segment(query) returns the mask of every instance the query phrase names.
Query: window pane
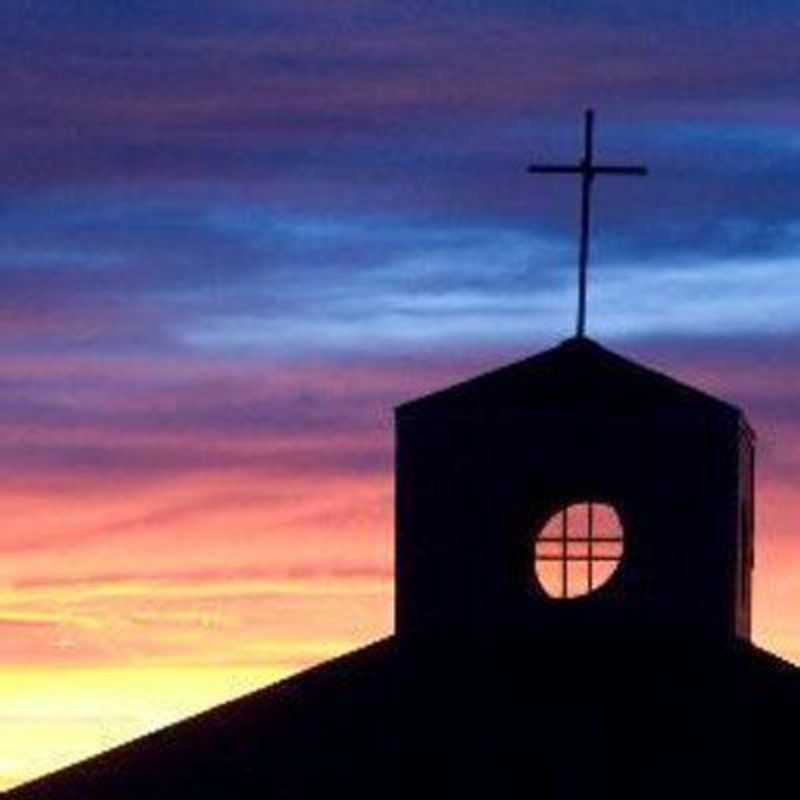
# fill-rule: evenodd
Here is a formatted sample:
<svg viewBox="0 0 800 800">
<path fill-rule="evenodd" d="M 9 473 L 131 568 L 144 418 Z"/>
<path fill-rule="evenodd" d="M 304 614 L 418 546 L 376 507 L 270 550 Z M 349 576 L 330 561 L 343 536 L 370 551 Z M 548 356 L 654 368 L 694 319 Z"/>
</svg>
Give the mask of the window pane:
<svg viewBox="0 0 800 800">
<path fill-rule="evenodd" d="M 576 504 L 567 508 L 567 538 L 586 539 L 588 536 L 588 504 Z"/>
<path fill-rule="evenodd" d="M 609 561 L 601 561 L 597 562 L 593 562 L 593 586 L 596 588 L 607 582 L 616 570 L 619 562 Z"/>
<path fill-rule="evenodd" d="M 536 569 L 537 578 L 544 591 L 551 597 L 562 597 L 563 592 L 562 569 L 562 564 L 558 562 L 548 561 L 537 562 Z"/>
<path fill-rule="evenodd" d="M 603 585 L 615 572 L 623 555 L 624 547 L 622 526 L 619 516 L 613 507 L 606 504 L 583 502 L 560 509 L 552 515 L 538 533 L 534 547 L 535 579 L 548 596 L 561 599 L 581 596 Z M 566 524 L 566 555 L 563 539 Z M 596 539 L 610 539 L 613 541 L 600 541 Z M 566 586 L 564 578 L 566 570 Z"/>
<path fill-rule="evenodd" d="M 622 557 L 623 545 L 622 541 L 618 541 L 616 542 L 594 542 L 592 548 L 594 557 L 612 557 L 618 560 Z"/>
<path fill-rule="evenodd" d="M 568 589 L 567 596 L 572 597 L 583 595 L 589 591 L 588 576 L 588 562 L 582 561 L 574 561 L 567 564 L 567 574 L 568 578 L 567 585 Z"/>
<path fill-rule="evenodd" d="M 536 543 L 536 554 L 537 558 L 563 558 L 563 546 L 561 542 L 540 541 Z"/>
<path fill-rule="evenodd" d="M 563 512 L 558 512 L 551 517 L 542 529 L 538 538 L 559 540 L 563 537 L 562 528 Z"/>
<path fill-rule="evenodd" d="M 622 526 L 616 511 L 610 506 L 603 504 L 593 504 L 593 533 L 595 537 L 622 537 Z"/>
</svg>

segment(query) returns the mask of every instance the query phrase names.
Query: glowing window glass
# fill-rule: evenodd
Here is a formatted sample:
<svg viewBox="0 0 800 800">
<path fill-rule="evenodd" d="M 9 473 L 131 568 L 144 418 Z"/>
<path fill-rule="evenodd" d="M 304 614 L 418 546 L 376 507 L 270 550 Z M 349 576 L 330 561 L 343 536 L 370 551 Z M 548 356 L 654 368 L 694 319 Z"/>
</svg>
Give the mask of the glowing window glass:
<svg viewBox="0 0 800 800">
<path fill-rule="evenodd" d="M 582 502 L 564 507 L 553 514 L 537 534 L 534 546 L 535 576 L 540 586 L 550 597 L 565 599 L 588 594 L 608 581 L 616 570 L 623 556 L 624 544 L 623 529 L 619 516 L 612 506 L 600 503 Z"/>
</svg>

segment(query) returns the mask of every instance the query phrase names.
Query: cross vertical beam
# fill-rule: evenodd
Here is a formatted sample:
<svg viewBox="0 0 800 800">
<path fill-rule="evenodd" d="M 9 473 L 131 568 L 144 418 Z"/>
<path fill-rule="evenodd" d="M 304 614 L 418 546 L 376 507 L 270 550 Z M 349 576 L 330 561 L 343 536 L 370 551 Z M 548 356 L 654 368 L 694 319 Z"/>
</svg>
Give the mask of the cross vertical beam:
<svg viewBox="0 0 800 800">
<path fill-rule="evenodd" d="M 577 337 L 584 337 L 586 326 L 586 305 L 591 213 L 591 190 L 595 176 L 599 174 L 610 175 L 631 175 L 642 176 L 647 175 L 647 169 L 642 166 L 595 165 L 593 149 L 594 127 L 594 110 L 588 109 L 585 113 L 584 140 L 584 154 L 582 160 L 576 165 L 544 165 L 534 164 L 529 166 L 527 172 L 535 174 L 577 174 L 581 176 L 581 225 L 579 257 L 578 304 L 576 331 Z"/>
<path fill-rule="evenodd" d="M 591 204 L 591 190 L 594 176 L 593 169 L 593 142 L 594 112 L 590 108 L 585 115 L 584 140 L 584 156 L 580 165 L 581 169 L 581 227 L 579 257 L 579 273 L 578 310 L 576 330 L 578 338 L 585 336 L 587 279 L 589 250 Z"/>
</svg>

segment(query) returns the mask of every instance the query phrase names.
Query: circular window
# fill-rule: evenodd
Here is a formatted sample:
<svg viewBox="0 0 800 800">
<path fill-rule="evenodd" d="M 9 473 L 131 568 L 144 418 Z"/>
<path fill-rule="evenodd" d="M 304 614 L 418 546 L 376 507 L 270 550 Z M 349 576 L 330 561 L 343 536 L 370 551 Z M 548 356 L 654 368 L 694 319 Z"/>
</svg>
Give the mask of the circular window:
<svg viewBox="0 0 800 800">
<path fill-rule="evenodd" d="M 537 534 L 534 547 L 535 575 L 540 586 L 551 597 L 563 599 L 576 597 L 587 594 L 598 588 L 610 579 L 621 561 L 624 545 L 622 524 L 616 510 L 611 505 L 589 502 L 581 502 L 564 507 L 552 515 Z"/>
</svg>

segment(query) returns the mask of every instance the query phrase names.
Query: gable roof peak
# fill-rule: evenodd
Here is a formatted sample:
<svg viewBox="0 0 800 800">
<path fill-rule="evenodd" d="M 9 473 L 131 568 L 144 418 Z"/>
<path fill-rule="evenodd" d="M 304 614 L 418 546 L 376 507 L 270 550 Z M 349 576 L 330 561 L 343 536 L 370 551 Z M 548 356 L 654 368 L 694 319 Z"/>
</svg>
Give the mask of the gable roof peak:
<svg viewBox="0 0 800 800">
<path fill-rule="evenodd" d="M 478 410 L 487 411 L 513 408 L 530 410 L 547 407 L 578 410 L 594 409 L 622 414 L 639 413 L 655 408 L 705 406 L 707 410 L 743 416 L 737 407 L 608 349 L 594 340 L 584 336 L 574 336 L 562 341 L 554 347 L 405 403 L 396 408 L 398 417 Z"/>
</svg>

